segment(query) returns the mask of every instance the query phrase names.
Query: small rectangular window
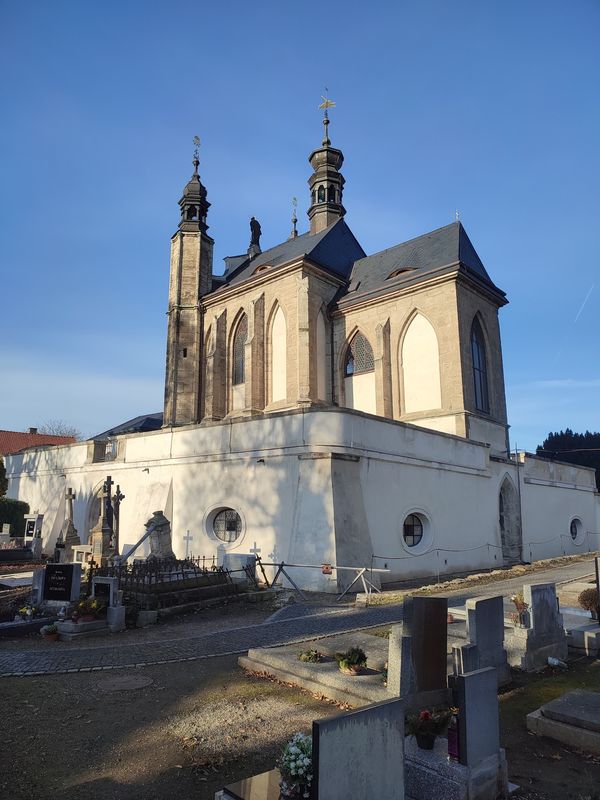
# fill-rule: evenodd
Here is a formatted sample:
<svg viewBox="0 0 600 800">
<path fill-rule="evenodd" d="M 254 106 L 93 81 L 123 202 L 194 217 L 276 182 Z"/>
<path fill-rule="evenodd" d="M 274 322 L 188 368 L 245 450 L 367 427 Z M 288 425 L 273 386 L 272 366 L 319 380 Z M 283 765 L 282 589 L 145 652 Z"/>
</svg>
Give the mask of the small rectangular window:
<svg viewBox="0 0 600 800">
<path fill-rule="evenodd" d="M 182 351 L 182 356 L 183 358 L 187 358 L 187 349 L 185 346 Z"/>
</svg>

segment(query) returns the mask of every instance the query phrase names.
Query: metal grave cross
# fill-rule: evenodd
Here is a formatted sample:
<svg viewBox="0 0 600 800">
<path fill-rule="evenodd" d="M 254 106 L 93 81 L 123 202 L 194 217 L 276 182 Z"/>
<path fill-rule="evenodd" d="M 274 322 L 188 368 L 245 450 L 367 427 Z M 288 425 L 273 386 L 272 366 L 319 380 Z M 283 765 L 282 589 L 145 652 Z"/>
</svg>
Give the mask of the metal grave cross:
<svg viewBox="0 0 600 800">
<path fill-rule="evenodd" d="M 69 487 L 66 492 L 65 496 L 67 503 L 67 519 L 73 523 L 73 502 L 76 498 L 76 495 L 72 488 L 73 487 Z"/>
<path fill-rule="evenodd" d="M 193 542 L 193 537 L 190 532 L 188 529 L 183 539 L 186 545 L 186 549 L 185 558 L 187 559 L 189 556 L 189 545 L 192 540 Z"/>
<path fill-rule="evenodd" d="M 253 547 L 249 549 L 249 552 L 254 555 L 257 556 L 261 553 L 262 549 L 262 548 L 258 547 L 256 541 L 254 541 L 253 546 Z"/>
</svg>

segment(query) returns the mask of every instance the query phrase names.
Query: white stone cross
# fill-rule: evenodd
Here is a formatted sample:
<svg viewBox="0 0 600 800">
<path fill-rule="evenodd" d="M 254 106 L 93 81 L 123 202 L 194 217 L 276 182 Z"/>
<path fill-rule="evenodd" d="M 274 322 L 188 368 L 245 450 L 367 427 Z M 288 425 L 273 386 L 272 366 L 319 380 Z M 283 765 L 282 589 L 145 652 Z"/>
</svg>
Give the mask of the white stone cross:
<svg viewBox="0 0 600 800">
<path fill-rule="evenodd" d="M 257 556 L 259 555 L 262 549 L 263 548 L 258 547 L 256 541 L 254 541 L 253 546 L 253 547 L 249 549 L 249 552 L 254 555 Z"/>
<path fill-rule="evenodd" d="M 186 560 L 189 556 L 189 545 L 192 540 L 193 542 L 193 537 L 190 532 L 188 529 L 183 539 L 186 545 L 186 555 L 185 553 Z"/>
</svg>

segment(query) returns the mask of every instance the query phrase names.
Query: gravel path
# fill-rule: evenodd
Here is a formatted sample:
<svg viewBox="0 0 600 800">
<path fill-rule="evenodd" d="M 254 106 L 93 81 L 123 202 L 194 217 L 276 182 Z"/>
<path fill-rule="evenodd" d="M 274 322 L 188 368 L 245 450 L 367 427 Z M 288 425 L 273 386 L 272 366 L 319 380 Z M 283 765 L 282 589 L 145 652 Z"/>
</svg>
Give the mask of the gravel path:
<svg viewBox="0 0 600 800">
<path fill-rule="evenodd" d="M 121 642 L 98 647 L 65 648 L 59 643 L 52 643 L 40 649 L 15 652 L 1 652 L 0 657 L 0 677 L 103 670 L 187 661 L 244 652 L 253 647 L 267 647 L 304 641 L 339 633 L 401 621 L 403 609 L 399 606 L 387 606 L 360 610 L 351 610 L 300 617 L 219 631 L 201 636 L 141 643 L 126 644 Z"/>
</svg>

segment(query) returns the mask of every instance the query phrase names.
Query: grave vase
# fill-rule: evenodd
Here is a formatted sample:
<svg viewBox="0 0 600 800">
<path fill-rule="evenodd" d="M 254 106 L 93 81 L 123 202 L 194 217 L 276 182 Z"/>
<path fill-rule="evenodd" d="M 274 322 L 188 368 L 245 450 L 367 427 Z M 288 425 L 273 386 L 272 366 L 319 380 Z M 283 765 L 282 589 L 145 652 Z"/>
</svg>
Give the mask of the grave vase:
<svg viewBox="0 0 600 800">
<path fill-rule="evenodd" d="M 417 744 L 420 749 L 429 750 L 433 750 L 435 743 L 436 735 L 432 733 L 416 733 L 415 736 Z"/>
</svg>

